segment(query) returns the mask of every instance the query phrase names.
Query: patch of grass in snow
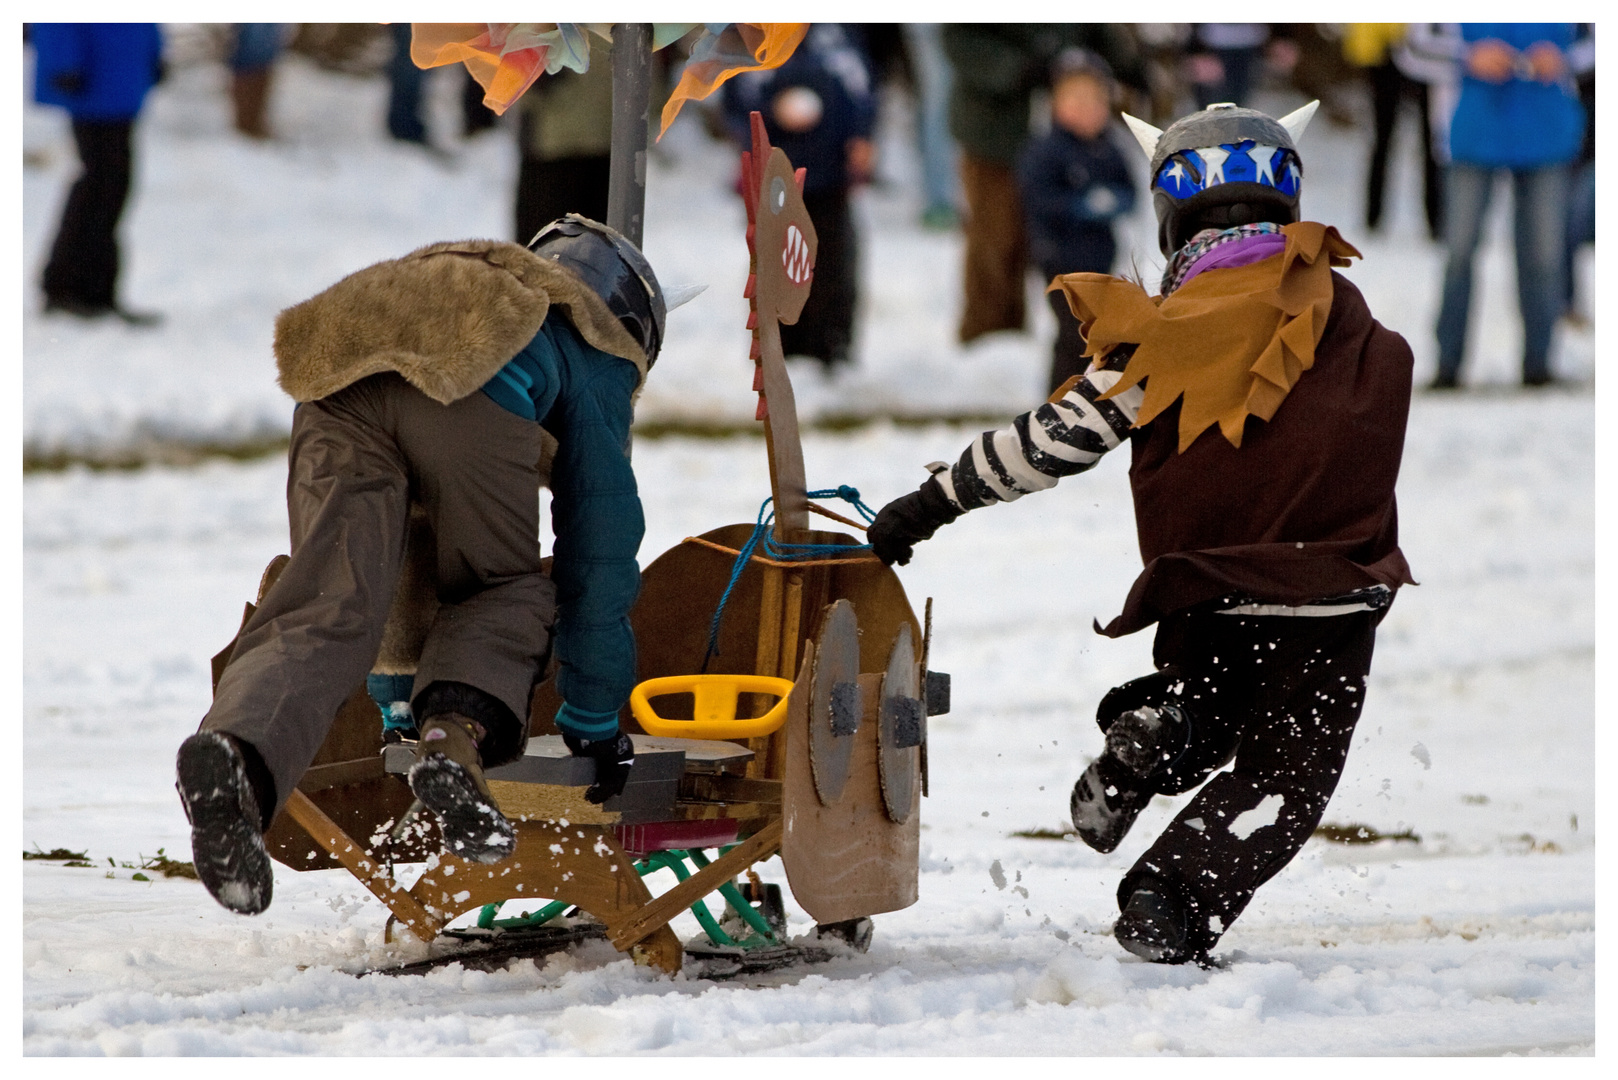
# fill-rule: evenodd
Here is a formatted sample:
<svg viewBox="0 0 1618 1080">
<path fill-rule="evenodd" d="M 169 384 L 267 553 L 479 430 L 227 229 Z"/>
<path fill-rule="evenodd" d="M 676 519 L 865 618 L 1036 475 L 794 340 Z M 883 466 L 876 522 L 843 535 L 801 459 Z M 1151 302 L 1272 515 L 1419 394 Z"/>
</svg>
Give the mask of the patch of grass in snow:
<svg viewBox="0 0 1618 1080">
<path fill-rule="evenodd" d="M 213 460 L 249 461 L 286 454 L 290 442 L 284 435 L 246 437 L 234 440 L 184 439 L 144 436 L 122 445 L 70 448 L 24 443 L 23 474 L 60 472 L 80 465 L 93 471 L 132 471 L 151 466 L 189 467 Z M 883 422 L 901 428 L 920 428 L 938 424 L 976 428 L 1003 425 L 1009 417 L 1002 414 L 952 413 L 892 414 L 830 414 L 800 423 L 804 432 L 849 433 Z M 763 438 L 763 426 L 755 421 L 730 422 L 679 419 L 646 421 L 633 426 L 634 437 L 645 441 L 667 438 L 727 439 L 739 436 Z"/>
<path fill-rule="evenodd" d="M 978 427 L 1004 425 L 1010 417 L 1003 413 L 968 413 L 938 412 L 906 414 L 874 413 L 830 413 L 799 422 L 801 431 L 844 433 L 855 431 L 880 423 L 887 423 L 899 428 L 917 428 L 939 425 Z M 763 436 L 763 427 L 758 421 L 720 421 L 708 422 L 691 419 L 637 421 L 632 430 L 636 438 L 653 440 L 670 437 L 723 439 L 738 436 Z"/>
<path fill-rule="evenodd" d="M 146 438 L 124 445 L 98 448 L 42 448 L 33 444 L 24 444 L 23 474 L 63 471 L 78 465 L 96 471 L 130 471 L 152 466 L 195 466 L 210 460 L 222 459 L 248 461 L 286 453 L 290 441 L 284 436 L 259 436 L 230 441 L 190 440 Z"/>
<path fill-rule="evenodd" d="M 193 863 L 174 860 L 167 857 L 164 848 L 159 847 L 155 856 L 137 856 L 137 861 L 120 863 L 108 856 L 107 863 L 115 869 L 120 867 L 137 871 L 132 879 L 140 881 L 151 880 L 141 871 L 150 871 L 162 874 L 166 878 L 176 877 L 199 880 Z M 65 866 L 94 868 L 94 864 L 88 860 L 88 850 L 76 852 L 66 848 L 55 848 L 49 851 L 41 851 L 36 843 L 33 851 L 23 851 L 22 858 L 26 860 L 61 861 Z"/>
<path fill-rule="evenodd" d="M 1374 844 L 1385 840 L 1421 843 L 1421 837 L 1408 829 L 1397 832 L 1383 832 L 1371 826 L 1354 823 L 1345 824 L 1323 823 L 1312 833 L 1313 837 L 1336 843 L 1362 845 Z"/>
<path fill-rule="evenodd" d="M 1012 837 L 1042 840 L 1071 840 L 1076 838 L 1077 834 L 1071 830 L 1059 830 L 1044 828 L 1037 828 L 1017 831 L 1010 834 Z"/>
<path fill-rule="evenodd" d="M 75 852 L 65 848 L 55 848 L 47 852 L 39 850 L 37 843 L 33 851 L 23 851 L 22 858 L 26 860 L 63 861 L 65 865 L 87 867 L 92 865 L 88 860 L 88 852 Z"/>
</svg>

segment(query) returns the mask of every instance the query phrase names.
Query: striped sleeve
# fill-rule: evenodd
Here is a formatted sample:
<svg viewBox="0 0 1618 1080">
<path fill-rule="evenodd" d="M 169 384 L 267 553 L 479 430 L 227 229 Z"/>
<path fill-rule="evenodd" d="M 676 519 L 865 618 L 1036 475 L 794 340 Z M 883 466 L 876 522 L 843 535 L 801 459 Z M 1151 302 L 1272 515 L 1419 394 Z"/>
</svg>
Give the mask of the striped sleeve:
<svg viewBox="0 0 1618 1080">
<path fill-rule="evenodd" d="M 995 502 L 1009 502 L 1029 493 L 1053 487 L 1060 478 L 1089 470 L 1107 452 L 1124 441 L 1140 410 L 1145 390 L 1138 385 L 1109 400 L 1099 398 L 1116 384 L 1133 352 L 1133 346 L 1122 347 L 1110 354 L 1105 363 L 1086 372 L 1062 397 L 1019 416 L 1007 428 L 983 433 L 970 444 L 953 467 L 934 476 L 952 505 L 967 511 Z"/>
</svg>

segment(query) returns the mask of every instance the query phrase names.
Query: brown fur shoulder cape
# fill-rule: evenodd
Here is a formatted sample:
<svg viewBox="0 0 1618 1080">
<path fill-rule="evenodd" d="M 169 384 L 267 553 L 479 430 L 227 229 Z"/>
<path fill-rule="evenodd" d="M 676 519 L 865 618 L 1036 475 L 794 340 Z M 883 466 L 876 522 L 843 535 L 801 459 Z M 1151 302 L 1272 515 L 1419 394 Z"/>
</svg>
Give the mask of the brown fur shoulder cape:
<svg viewBox="0 0 1618 1080">
<path fill-rule="evenodd" d="M 274 346 L 280 386 L 298 402 L 321 399 L 367 376 L 393 370 L 434 400 L 447 404 L 478 390 L 534 338 L 553 305 L 562 309 L 583 338 L 598 349 L 636 363 L 643 383 L 648 365 L 642 349 L 609 310 L 603 300 L 563 266 L 510 241 L 468 240 L 430 244 L 400 258 L 381 262 L 351 274 L 315 296 L 280 313 L 276 320 Z"/>
<path fill-rule="evenodd" d="M 1240 448 L 1248 415 L 1269 422 L 1305 370 L 1310 370 L 1333 304 L 1332 266 L 1344 266 L 1360 253 L 1340 237 L 1336 229 L 1313 221 L 1284 225 L 1285 252 L 1251 265 L 1198 275 L 1168 297 L 1149 297 L 1139 284 L 1107 275 L 1076 273 L 1057 277 L 1048 290 L 1064 292 L 1088 345 L 1085 355 L 1099 359 L 1124 343 L 1138 345 L 1123 374 L 1103 398 L 1112 398 L 1145 380 L 1145 395 L 1135 426 L 1143 427 L 1180 400 L 1178 449 L 1183 453 L 1207 427 L 1216 425 L 1232 446 Z"/>
</svg>

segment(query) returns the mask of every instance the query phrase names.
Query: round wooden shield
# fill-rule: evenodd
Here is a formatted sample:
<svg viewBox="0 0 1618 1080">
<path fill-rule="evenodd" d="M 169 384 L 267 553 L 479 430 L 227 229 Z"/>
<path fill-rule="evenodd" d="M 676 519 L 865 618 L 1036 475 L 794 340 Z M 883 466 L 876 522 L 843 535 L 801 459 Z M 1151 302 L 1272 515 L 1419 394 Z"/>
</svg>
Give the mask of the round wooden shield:
<svg viewBox="0 0 1618 1080">
<path fill-rule="evenodd" d="M 896 634 L 882 686 L 878 734 L 878 754 L 879 776 L 884 806 L 890 819 L 902 825 L 911 813 L 920 772 L 920 746 L 924 736 L 925 708 L 920 698 L 918 670 L 910 626 L 904 623 Z"/>
<path fill-rule="evenodd" d="M 847 780 L 854 741 L 862 710 L 859 688 L 859 646 L 857 621 L 853 605 L 843 598 L 827 607 L 819 637 L 815 644 L 815 665 L 811 688 L 809 724 L 809 756 L 816 791 L 823 805 L 831 806 L 840 798 Z"/>
</svg>

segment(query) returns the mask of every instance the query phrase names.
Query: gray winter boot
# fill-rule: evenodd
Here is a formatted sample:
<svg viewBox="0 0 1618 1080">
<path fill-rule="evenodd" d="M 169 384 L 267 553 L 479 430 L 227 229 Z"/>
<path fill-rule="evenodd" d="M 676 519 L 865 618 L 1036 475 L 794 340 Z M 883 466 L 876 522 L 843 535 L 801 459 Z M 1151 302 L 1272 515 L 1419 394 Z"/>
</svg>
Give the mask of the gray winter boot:
<svg viewBox="0 0 1618 1080">
<path fill-rule="evenodd" d="M 1069 807 L 1076 832 L 1089 847 L 1104 853 L 1114 851 L 1154 794 L 1142 782 L 1155 770 L 1174 759 L 1183 750 L 1190 731 L 1184 712 L 1174 705 L 1158 707 L 1143 706 L 1120 715 L 1108 728 L 1104 753 L 1088 767 L 1075 786 Z"/>
<path fill-rule="evenodd" d="M 1184 748 L 1189 732 L 1189 724 L 1182 709 L 1172 705 L 1159 707 L 1143 706 L 1123 714 L 1116 719 L 1106 733 L 1106 752 L 1117 760 L 1135 776 L 1144 778 L 1157 768 L 1170 762 Z"/>
<path fill-rule="evenodd" d="M 1137 883 L 1114 927 L 1114 937 L 1125 950 L 1149 962 L 1176 964 L 1193 959 L 1187 947 L 1188 936 L 1188 917 L 1185 905 L 1174 892 L 1152 877 L 1144 877 Z"/>
<path fill-rule="evenodd" d="M 215 900 L 228 909 L 248 916 L 260 913 L 271 904 L 274 872 L 262 838 L 263 820 L 259 800 L 250 781 L 243 753 L 229 736 L 213 731 L 203 731 L 186 738 L 178 751 L 176 788 L 192 831 L 193 862 L 199 878 Z"/>
<path fill-rule="evenodd" d="M 1070 812 L 1077 836 L 1094 850 L 1104 853 L 1113 851 L 1123 839 L 1140 813 L 1150 801 L 1153 793 L 1140 786 L 1139 780 L 1126 769 L 1109 753 L 1105 753 L 1089 765 L 1076 783 L 1070 800 Z"/>
<path fill-rule="evenodd" d="M 416 762 L 409 774 L 409 784 L 417 798 L 437 816 L 446 850 L 461 858 L 480 863 L 496 863 L 513 853 L 516 839 L 515 830 L 498 808 L 482 775 L 478 743 L 483 733 L 482 726 L 459 713 L 441 712 L 422 722 Z"/>
</svg>

